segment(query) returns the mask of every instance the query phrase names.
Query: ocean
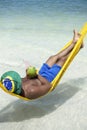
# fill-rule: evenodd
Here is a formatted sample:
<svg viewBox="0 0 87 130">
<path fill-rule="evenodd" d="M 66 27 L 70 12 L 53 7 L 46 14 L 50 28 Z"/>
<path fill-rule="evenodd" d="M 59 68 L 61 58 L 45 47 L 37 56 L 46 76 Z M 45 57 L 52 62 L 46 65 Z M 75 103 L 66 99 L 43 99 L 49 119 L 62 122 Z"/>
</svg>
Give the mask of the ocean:
<svg viewBox="0 0 87 130">
<path fill-rule="evenodd" d="M 73 35 L 73 30 L 75 29 L 79 32 L 82 27 L 87 21 L 87 0 L 66 0 L 68 1 L 62 0 L 0 0 L 0 59 L 0 75 L 6 71 L 10 70 L 14 70 L 20 73 L 21 77 L 25 76 L 25 72 L 26 66 L 31 65 L 35 66 L 40 69 L 42 63 L 46 61 L 48 57 L 58 52 L 66 43 L 72 39 Z M 72 63 L 61 80 L 59 86 L 51 93 L 40 99 L 31 102 L 27 102 L 20 100 L 5 93 L 0 89 L 0 100 L 1 104 L 0 111 L 0 130 L 16 130 L 14 129 L 23 130 L 54 130 L 86 130 L 87 128 L 87 35 L 84 41 L 84 47 Z"/>
<path fill-rule="evenodd" d="M 86 14 L 87 10 L 86 4 L 87 6 L 87 1 L 85 0 L 84 1 L 80 0 L 79 1 L 77 0 L 74 1 L 70 0 L 66 1 L 62 0 L 25 0 L 6 0 L 2 1 L 2 0 L 0 2 L 0 24 L 1 38 L 2 36 L 4 40 L 6 36 L 7 37 L 11 40 L 9 43 L 14 44 L 12 41 L 16 39 L 15 44 L 22 44 L 22 43 L 26 45 L 27 44 L 39 46 L 45 48 L 47 44 L 50 44 L 50 49 L 55 51 L 55 48 L 59 48 L 59 49 L 66 43 L 69 38 L 72 38 L 72 33 L 73 29 L 77 29 L 79 32 L 79 30 L 87 20 Z M 59 47 L 57 46 L 57 44 L 60 44 L 60 47 Z M 54 47 L 53 45 L 54 43 Z"/>
</svg>

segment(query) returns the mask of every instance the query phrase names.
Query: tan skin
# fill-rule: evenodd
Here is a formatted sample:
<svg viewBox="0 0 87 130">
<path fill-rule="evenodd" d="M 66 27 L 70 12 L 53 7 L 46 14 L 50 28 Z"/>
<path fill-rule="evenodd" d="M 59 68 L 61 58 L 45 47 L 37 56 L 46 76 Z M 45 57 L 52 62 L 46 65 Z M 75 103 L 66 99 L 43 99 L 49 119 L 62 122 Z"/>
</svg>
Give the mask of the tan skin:
<svg viewBox="0 0 87 130">
<path fill-rule="evenodd" d="M 29 76 L 28 77 L 26 73 L 26 77 L 22 78 L 22 91 L 21 96 L 22 96 L 26 97 L 30 99 L 35 99 L 46 94 L 50 90 L 51 86 L 50 81 L 49 83 L 46 79 L 39 75 L 37 75 L 37 77 L 33 79 L 30 79 Z M 61 52 L 56 54 L 56 55 L 51 56 L 46 62 L 46 64 L 47 64 L 51 67 L 55 64 L 60 65 L 62 67 L 64 64 L 69 55 L 73 48 L 74 48 L 75 44 L 79 38 L 80 36 L 81 35 L 74 30 L 74 34 L 73 38 L 72 43 L 71 45 Z M 82 49 L 83 45 L 83 43 L 81 47 Z"/>
</svg>

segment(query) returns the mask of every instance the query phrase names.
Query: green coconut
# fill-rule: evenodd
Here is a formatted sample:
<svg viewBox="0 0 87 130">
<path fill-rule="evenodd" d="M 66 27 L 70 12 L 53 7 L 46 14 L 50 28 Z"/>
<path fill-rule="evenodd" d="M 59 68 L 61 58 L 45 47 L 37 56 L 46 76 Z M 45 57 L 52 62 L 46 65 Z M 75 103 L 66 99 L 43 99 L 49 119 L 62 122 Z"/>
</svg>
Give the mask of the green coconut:
<svg viewBox="0 0 87 130">
<path fill-rule="evenodd" d="M 37 72 L 35 67 L 31 67 L 33 66 L 29 67 L 28 68 L 26 72 L 28 77 L 29 75 L 29 78 L 35 78 L 37 74 L 36 72 Z"/>
</svg>

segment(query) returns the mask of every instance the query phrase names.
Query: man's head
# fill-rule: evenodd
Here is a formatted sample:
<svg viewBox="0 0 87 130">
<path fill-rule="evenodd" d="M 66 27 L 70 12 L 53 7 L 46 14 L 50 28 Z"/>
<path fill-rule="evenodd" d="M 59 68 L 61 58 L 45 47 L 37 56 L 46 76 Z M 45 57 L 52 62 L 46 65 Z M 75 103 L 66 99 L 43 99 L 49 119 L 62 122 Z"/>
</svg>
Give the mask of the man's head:
<svg viewBox="0 0 87 130">
<path fill-rule="evenodd" d="M 13 71 L 7 71 L 9 72 L 5 72 L 1 77 L 1 81 L 4 87 L 9 91 L 14 93 L 19 94 L 21 93 L 22 81 L 20 76 L 17 72 Z"/>
</svg>

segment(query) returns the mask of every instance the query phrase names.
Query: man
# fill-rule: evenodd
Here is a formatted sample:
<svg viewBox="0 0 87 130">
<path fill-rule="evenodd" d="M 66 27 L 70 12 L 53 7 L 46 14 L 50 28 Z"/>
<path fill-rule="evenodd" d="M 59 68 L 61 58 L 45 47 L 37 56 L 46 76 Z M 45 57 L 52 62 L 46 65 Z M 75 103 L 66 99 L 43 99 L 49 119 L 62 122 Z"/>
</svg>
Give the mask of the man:
<svg viewBox="0 0 87 130">
<path fill-rule="evenodd" d="M 27 72 L 25 77 L 21 79 L 20 75 L 18 73 L 14 71 L 10 71 L 3 74 L 1 78 L 1 81 L 5 87 L 9 90 L 11 89 L 12 91 L 13 92 L 27 98 L 31 99 L 35 99 L 46 94 L 49 90 L 51 87 L 51 82 L 55 77 L 61 69 L 65 62 L 75 45 L 80 36 L 81 35 L 74 30 L 74 34 L 73 39 L 71 45 L 64 50 L 59 53 L 56 54 L 52 56 L 44 63 L 39 72 L 37 76 L 34 78 L 33 79 L 28 77 Z M 83 45 L 83 43 L 81 46 L 82 49 Z"/>
</svg>

